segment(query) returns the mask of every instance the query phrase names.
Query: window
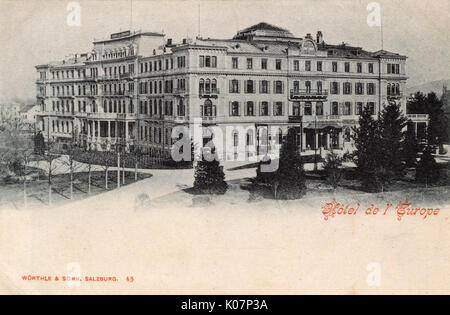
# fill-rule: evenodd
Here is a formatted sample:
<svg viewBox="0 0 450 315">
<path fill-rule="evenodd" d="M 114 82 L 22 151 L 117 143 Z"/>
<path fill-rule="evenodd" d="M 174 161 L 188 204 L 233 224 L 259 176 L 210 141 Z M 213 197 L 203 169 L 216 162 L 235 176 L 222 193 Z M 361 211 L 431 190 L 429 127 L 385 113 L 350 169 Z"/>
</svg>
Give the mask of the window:
<svg viewBox="0 0 450 315">
<path fill-rule="evenodd" d="M 373 63 L 369 63 L 368 66 L 368 71 L 369 73 L 373 73 L 374 72 Z"/>
<path fill-rule="evenodd" d="M 316 115 L 318 116 L 322 116 L 323 114 L 323 102 L 316 102 Z"/>
<path fill-rule="evenodd" d="M 350 63 L 349 62 L 345 62 L 345 72 L 350 72 Z"/>
<path fill-rule="evenodd" d="M 300 102 L 293 102 L 292 112 L 293 116 L 301 116 L 300 106 Z"/>
<path fill-rule="evenodd" d="M 337 62 L 333 62 L 332 65 L 332 72 L 337 72 L 338 70 L 338 66 Z"/>
<path fill-rule="evenodd" d="M 282 116 L 283 114 L 283 103 L 281 102 L 275 102 L 274 105 L 273 115 L 276 116 Z"/>
<path fill-rule="evenodd" d="M 295 94 L 299 93 L 300 88 L 298 87 L 300 86 L 299 81 L 294 81 L 293 83 L 293 87 L 294 93 L 297 93 Z"/>
<path fill-rule="evenodd" d="M 321 73 L 322 69 L 322 61 L 317 61 L 317 71 L 320 71 Z"/>
<path fill-rule="evenodd" d="M 217 67 L 217 57 L 215 56 L 199 56 L 199 63 L 200 67 L 204 67 L 215 68 Z M 166 61 L 168 61 L 167 59 Z"/>
<path fill-rule="evenodd" d="M 283 82 L 281 81 L 275 81 L 274 90 L 275 94 L 283 94 Z"/>
<path fill-rule="evenodd" d="M 300 65 L 299 60 L 294 60 L 294 71 L 299 71 L 300 69 L 299 63 Z"/>
<path fill-rule="evenodd" d="M 231 104 L 230 111 L 230 116 L 239 116 L 239 102 L 235 101 L 234 100 Z"/>
<path fill-rule="evenodd" d="M 331 85 L 331 94 L 339 94 L 339 83 L 337 82 L 332 82 Z"/>
<path fill-rule="evenodd" d="M 236 147 L 238 146 L 239 135 L 237 130 L 233 131 L 233 146 Z"/>
<path fill-rule="evenodd" d="M 343 92 L 345 93 L 342 93 L 348 95 L 352 93 L 352 86 L 350 82 L 345 82 L 343 85 Z"/>
<path fill-rule="evenodd" d="M 276 59 L 276 70 L 282 70 L 282 60 L 280 59 Z"/>
<path fill-rule="evenodd" d="M 355 108 L 355 115 L 361 115 L 362 111 L 363 103 L 361 102 L 357 102 Z"/>
<path fill-rule="evenodd" d="M 199 92 L 201 93 L 205 91 L 205 83 L 204 79 L 200 79 L 199 82 Z"/>
<path fill-rule="evenodd" d="M 305 102 L 304 110 L 304 114 L 305 116 L 309 116 L 312 115 L 312 103 L 310 102 Z"/>
<path fill-rule="evenodd" d="M 317 92 L 318 94 L 322 94 L 322 83 L 321 81 L 317 81 L 316 86 L 317 84 Z"/>
<path fill-rule="evenodd" d="M 228 92 L 233 93 L 239 93 L 239 81 L 237 80 L 231 80 L 230 83 L 230 91 Z"/>
<path fill-rule="evenodd" d="M 371 115 L 374 115 L 375 113 L 375 103 L 373 102 L 368 102 L 367 105 L 369 109 Z"/>
<path fill-rule="evenodd" d="M 339 115 L 339 106 L 338 102 L 332 102 L 331 107 L 331 115 L 335 115 L 335 116 Z"/>
<path fill-rule="evenodd" d="M 247 58 L 247 69 L 253 69 L 253 59 L 251 58 Z"/>
<path fill-rule="evenodd" d="M 249 101 L 247 102 L 246 111 L 246 115 L 249 116 L 254 116 L 255 114 L 254 107 L 254 103 L 253 101 Z"/>
<path fill-rule="evenodd" d="M 311 91 L 311 81 L 306 81 L 305 84 L 306 89 L 306 93 L 310 93 Z"/>
<path fill-rule="evenodd" d="M 264 94 L 268 94 L 269 92 L 269 81 L 265 80 L 261 80 L 263 81 L 260 81 L 260 93 Z"/>
<path fill-rule="evenodd" d="M 247 146 L 249 146 L 253 145 L 253 130 L 248 130 L 247 134 L 247 138 L 246 140 Z"/>
<path fill-rule="evenodd" d="M 234 69 L 238 69 L 238 59 L 237 57 L 233 57 L 232 60 L 232 68 Z"/>
<path fill-rule="evenodd" d="M 363 93 L 363 83 L 358 82 L 355 86 L 357 96 L 358 95 L 362 95 Z"/>
<path fill-rule="evenodd" d="M 265 69 L 263 70 L 267 69 L 267 59 L 262 59 L 261 62 L 261 69 Z"/>
<path fill-rule="evenodd" d="M 351 111 L 352 107 L 351 102 L 345 102 L 344 105 L 344 110 L 343 114 L 346 115 L 351 115 L 352 111 L 352 109 Z"/>
<path fill-rule="evenodd" d="M 305 71 L 311 71 L 311 61 L 307 60 L 306 62 L 305 60 Z"/>
<path fill-rule="evenodd" d="M 260 111 L 260 115 L 263 116 L 268 116 L 269 114 L 269 107 L 268 102 L 264 101 L 262 103 L 261 101 Z"/>
<path fill-rule="evenodd" d="M 357 71 L 358 73 L 362 73 L 362 64 L 361 63 L 357 63 Z"/>
<path fill-rule="evenodd" d="M 253 80 L 247 80 L 245 84 L 245 93 L 255 93 L 254 82 Z"/>
<path fill-rule="evenodd" d="M 208 99 L 207 99 L 204 104 L 203 109 L 203 116 L 210 117 L 216 116 L 216 113 L 215 106 L 213 106 L 212 101 Z"/>
<path fill-rule="evenodd" d="M 367 94 L 370 95 L 375 95 L 375 84 L 373 83 L 367 83 Z"/>
</svg>

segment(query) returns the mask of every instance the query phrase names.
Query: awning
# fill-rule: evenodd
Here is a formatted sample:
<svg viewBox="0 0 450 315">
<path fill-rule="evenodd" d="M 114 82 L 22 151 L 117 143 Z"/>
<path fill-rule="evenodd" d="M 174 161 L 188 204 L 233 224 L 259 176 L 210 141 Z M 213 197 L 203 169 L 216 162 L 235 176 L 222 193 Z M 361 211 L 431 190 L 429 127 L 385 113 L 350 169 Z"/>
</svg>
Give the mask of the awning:
<svg viewBox="0 0 450 315">
<path fill-rule="evenodd" d="M 329 121 L 319 121 L 315 122 L 310 122 L 304 125 L 304 128 L 309 129 L 319 129 L 332 128 L 339 129 L 343 128 L 343 125 L 341 123 Z"/>
</svg>

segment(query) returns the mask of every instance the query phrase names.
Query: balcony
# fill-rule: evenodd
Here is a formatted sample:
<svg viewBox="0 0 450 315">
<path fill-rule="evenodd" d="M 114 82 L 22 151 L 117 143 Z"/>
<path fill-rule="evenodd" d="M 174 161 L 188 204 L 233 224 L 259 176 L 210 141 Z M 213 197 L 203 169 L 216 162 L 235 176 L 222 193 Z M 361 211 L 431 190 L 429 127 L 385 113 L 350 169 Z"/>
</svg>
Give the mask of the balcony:
<svg viewBox="0 0 450 315">
<path fill-rule="evenodd" d="M 135 120 L 137 117 L 135 113 L 118 113 L 117 115 L 117 119 L 120 120 Z"/>
<path fill-rule="evenodd" d="M 188 118 L 185 116 L 174 116 L 173 119 L 174 123 L 183 123 L 187 122 Z"/>
<path fill-rule="evenodd" d="M 298 115 L 292 115 L 288 116 L 288 122 L 291 123 L 301 123 L 302 121 L 302 116 Z"/>
<path fill-rule="evenodd" d="M 124 72 L 126 73 L 120 73 L 119 75 L 120 79 L 132 79 L 132 73 L 128 72 Z"/>
<path fill-rule="evenodd" d="M 103 75 L 98 77 L 99 80 L 118 80 L 120 79 L 120 75 L 116 75 L 118 74 L 114 75 Z"/>
<path fill-rule="evenodd" d="M 328 95 L 328 90 L 310 89 L 292 89 L 290 92 L 290 99 L 293 100 L 317 100 L 322 101 L 327 99 Z"/>
<path fill-rule="evenodd" d="M 398 93 L 394 94 L 388 94 L 387 97 L 388 100 L 398 100 L 402 98 L 403 98 L 403 93 Z"/>
<path fill-rule="evenodd" d="M 429 116 L 428 114 L 406 114 L 407 118 L 414 122 L 428 122 Z"/>
<path fill-rule="evenodd" d="M 114 96 L 116 97 L 127 96 L 125 91 L 103 91 L 103 96 Z"/>
<path fill-rule="evenodd" d="M 201 89 L 199 90 L 199 94 L 200 98 L 218 98 L 219 93 L 220 95 L 220 90 L 216 88 L 213 88 L 209 89 Z"/>
<path fill-rule="evenodd" d="M 187 92 L 185 88 L 177 88 L 173 89 L 173 94 L 185 94 Z"/>
<path fill-rule="evenodd" d="M 74 115 L 75 114 L 70 111 L 56 111 L 55 114 L 56 116 L 63 117 L 73 117 Z"/>
</svg>

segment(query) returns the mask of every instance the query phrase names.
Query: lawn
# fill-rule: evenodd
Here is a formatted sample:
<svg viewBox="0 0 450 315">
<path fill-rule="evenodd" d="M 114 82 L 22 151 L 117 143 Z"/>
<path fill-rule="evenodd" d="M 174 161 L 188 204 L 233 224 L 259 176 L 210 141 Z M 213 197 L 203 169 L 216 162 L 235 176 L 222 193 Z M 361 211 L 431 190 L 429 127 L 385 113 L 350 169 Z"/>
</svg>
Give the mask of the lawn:
<svg viewBox="0 0 450 315">
<path fill-rule="evenodd" d="M 376 204 L 397 203 L 406 199 L 417 205 L 429 206 L 450 203 L 450 183 L 447 165 L 442 165 L 440 182 L 433 187 L 425 188 L 423 184 L 419 184 L 414 181 L 414 170 L 410 170 L 403 179 L 392 182 L 384 193 L 368 193 L 356 178 L 356 168 L 347 168 L 344 172 L 344 178 L 338 188 L 334 191 L 332 187 L 326 183 L 324 171 L 306 171 L 306 180 L 307 190 L 306 194 L 302 199 L 286 201 L 274 199 L 273 195 L 269 189 L 252 190 L 252 178 L 247 178 L 228 181 L 229 188 L 225 195 L 215 195 L 199 196 L 190 188 L 167 195 L 153 200 L 147 204 L 147 208 L 176 208 L 201 206 L 219 210 L 234 207 L 244 208 L 253 207 L 261 209 L 268 209 L 282 206 L 294 209 L 300 204 L 310 206 L 318 209 L 327 202 L 331 202 L 334 198 L 339 202 L 365 205 L 370 206 L 371 202 Z"/>
<path fill-rule="evenodd" d="M 110 171 L 108 174 L 108 189 L 105 189 L 105 173 L 101 171 L 93 171 L 91 174 L 91 194 L 88 193 L 88 172 L 80 172 L 74 174 L 73 197 L 74 200 L 81 200 L 91 196 L 94 196 L 113 189 L 117 188 L 117 171 Z M 48 183 L 47 177 L 43 171 L 39 169 L 32 169 L 33 179 L 27 182 L 27 198 L 28 206 L 34 208 L 49 204 Z M 24 204 L 23 187 L 22 181 L 11 180 L 6 177 L 0 177 L 0 208 L 22 208 Z M 58 206 L 70 202 L 70 174 L 59 174 L 53 176 L 52 183 L 52 204 Z M 135 176 L 134 172 L 125 172 L 125 186 L 135 182 Z M 151 175 L 138 173 L 138 181 L 151 177 Z M 121 179 L 121 186 L 123 186 L 122 177 Z"/>
</svg>

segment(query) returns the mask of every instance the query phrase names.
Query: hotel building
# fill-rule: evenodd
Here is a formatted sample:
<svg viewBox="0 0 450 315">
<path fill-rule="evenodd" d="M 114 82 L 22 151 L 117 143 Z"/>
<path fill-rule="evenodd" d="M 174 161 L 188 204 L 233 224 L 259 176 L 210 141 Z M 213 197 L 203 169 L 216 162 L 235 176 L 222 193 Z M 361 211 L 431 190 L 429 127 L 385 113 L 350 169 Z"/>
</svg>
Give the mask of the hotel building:
<svg viewBox="0 0 450 315">
<path fill-rule="evenodd" d="M 352 127 L 358 123 L 358 116 L 364 106 L 369 106 L 374 117 L 388 102 L 396 102 L 406 114 L 406 97 L 404 93 L 407 78 L 405 64 L 407 57 L 383 50 L 372 52 L 343 43 L 336 45 L 326 43 L 320 30 L 314 37 L 309 34 L 302 38 L 294 36 L 290 31 L 265 23 L 260 23 L 240 31 L 231 39 L 217 39 L 205 38 L 187 39 L 175 44 L 163 34 L 150 32 L 124 32 L 112 34 L 109 39 L 94 41 L 92 52 L 75 56 L 65 60 L 36 66 L 38 74 L 37 85 L 37 97 L 40 108 L 38 115 L 38 125 L 46 137 L 64 143 L 75 137 L 84 145 L 96 150 L 114 150 L 119 146 L 130 150 L 137 147 L 168 154 L 173 142 L 172 131 L 175 126 L 192 126 L 195 120 L 202 120 L 204 143 L 213 136 L 214 128 L 219 128 L 227 141 L 220 150 L 221 155 L 229 157 L 243 149 L 247 155 L 255 155 L 279 140 L 291 126 L 297 129 L 299 149 L 303 152 L 319 149 L 353 150 Z"/>
</svg>

